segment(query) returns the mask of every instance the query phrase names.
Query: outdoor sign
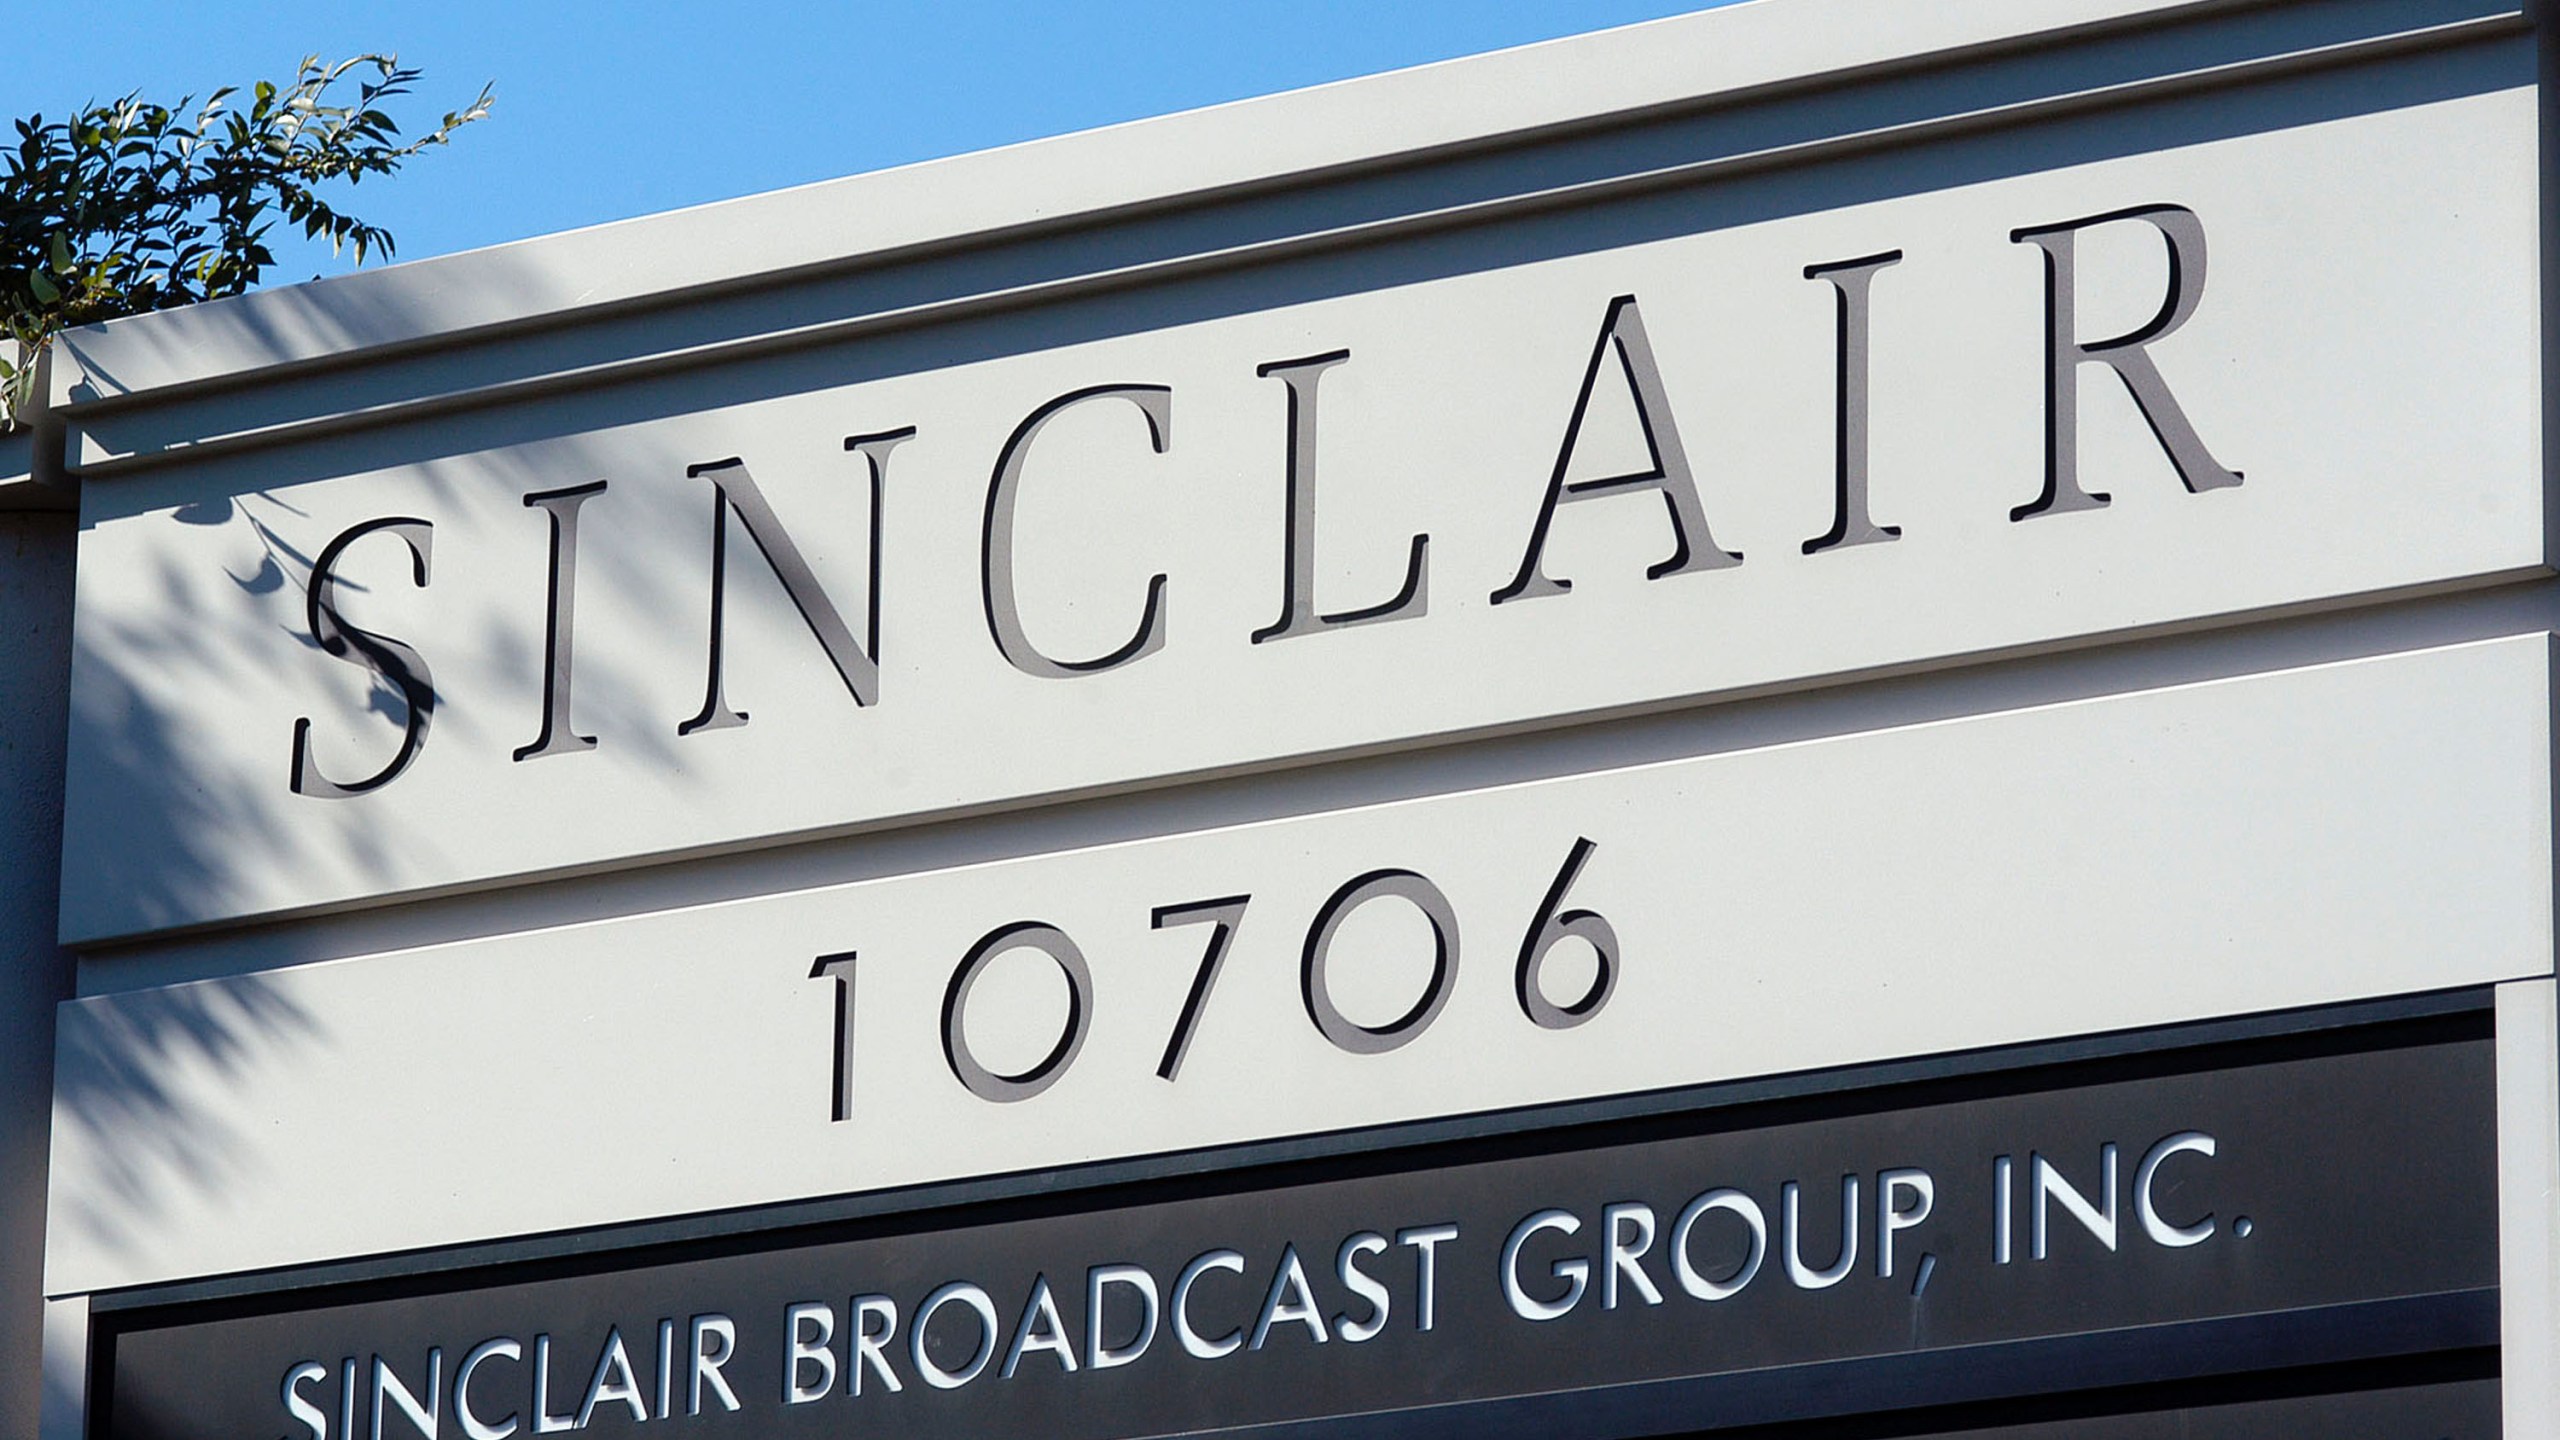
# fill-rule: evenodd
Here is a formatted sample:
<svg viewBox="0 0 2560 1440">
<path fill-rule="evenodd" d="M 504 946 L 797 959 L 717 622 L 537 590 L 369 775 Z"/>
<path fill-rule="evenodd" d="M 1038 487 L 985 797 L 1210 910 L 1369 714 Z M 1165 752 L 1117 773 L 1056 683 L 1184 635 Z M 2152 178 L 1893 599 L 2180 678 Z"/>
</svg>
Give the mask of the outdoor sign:
<svg viewBox="0 0 2560 1440">
<path fill-rule="evenodd" d="M 540 1440 L 574 1431 L 989 1440 L 1606 1440 L 1813 1421 L 1949 1440 L 2469 1440 L 2560 1433 L 2560 1015 L 2553 1012 L 2555 717 L 2544 21 L 2507 0 L 1770 0 L 1648 26 L 93 327 L 61 340 L 48 383 L 81 490 L 59 920 L 80 984 L 57 1013 L 44 1272 L 49 1433 L 130 1440 Z"/>
<path fill-rule="evenodd" d="M 346 438 L 256 459 L 149 470 L 86 489 L 63 933 L 77 941 L 866 827 L 2365 596 L 2519 575 L 2546 564 L 2537 321 L 2534 94 L 2529 85 L 1753 220 L 1677 191 L 1363 248 L 1356 261 L 1308 259 L 1108 300 L 1008 331 L 930 326 L 693 378 Z"/>
<path fill-rule="evenodd" d="M 1683 1413 L 1721 1425 L 2001 1392 L 2038 1368 L 2076 1370 L 2088 1384 L 2235 1368 L 2255 1356 L 2266 1317 L 2292 1316 L 2297 1347 L 2378 1327 L 2404 1349 L 2486 1342 L 2495 1333 L 2495 1148 L 2489 1040 L 2437 1034 L 2203 1068 L 2168 1057 L 1961 1099 L 1940 1092 L 1655 1123 L 1677 1133 L 1563 1151 L 1332 1178 L 1238 1178 L 1203 1195 L 1028 1217 L 949 1215 L 925 1233 L 887 1233 L 549 1278 L 478 1277 L 442 1287 L 121 1329 L 110 1352 L 104 1435 L 271 1434 L 314 1440 L 605 1432 L 1113 1440 L 1369 1415 L 1397 1433 L 1447 1433 L 1563 1391 L 1585 1433 L 1636 1433 L 1644 1418 Z M 2063 1343 L 2139 1328 L 2148 1338 L 2114 1352 Z"/>
</svg>

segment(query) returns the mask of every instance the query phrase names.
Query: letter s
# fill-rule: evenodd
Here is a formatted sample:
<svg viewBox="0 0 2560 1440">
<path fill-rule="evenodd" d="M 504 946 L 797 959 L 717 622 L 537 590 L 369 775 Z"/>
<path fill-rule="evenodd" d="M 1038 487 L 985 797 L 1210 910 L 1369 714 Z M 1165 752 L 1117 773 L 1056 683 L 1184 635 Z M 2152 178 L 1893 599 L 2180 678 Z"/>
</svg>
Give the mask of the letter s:
<svg viewBox="0 0 2560 1440">
<path fill-rule="evenodd" d="M 292 1417 L 308 1428 L 312 1440 L 328 1440 L 327 1416 L 299 1393 L 299 1386 L 312 1381 L 325 1381 L 329 1375 L 327 1367 L 311 1360 L 298 1364 L 286 1373 L 280 1388 L 282 1402 Z"/>
<path fill-rule="evenodd" d="M 423 746 L 435 700 L 432 676 L 423 658 L 407 645 L 346 623 L 335 605 L 337 563 L 347 548 L 372 533 L 388 531 L 406 542 L 413 560 L 413 583 L 423 589 L 430 581 L 432 523 L 421 519 L 394 516 L 367 521 L 342 532 L 323 549 L 313 567 L 307 593 L 307 622 L 311 637 L 323 652 L 373 671 L 398 692 L 405 707 L 404 732 L 398 751 L 385 766 L 368 778 L 343 785 L 323 777 L 309 751 L 309 718 L 297 719 L 294 730 L 290 787 L 297 794 L 328 798 L 347 798 L 374 790 L 396 778 L 412 762 Z"/>
</svg>

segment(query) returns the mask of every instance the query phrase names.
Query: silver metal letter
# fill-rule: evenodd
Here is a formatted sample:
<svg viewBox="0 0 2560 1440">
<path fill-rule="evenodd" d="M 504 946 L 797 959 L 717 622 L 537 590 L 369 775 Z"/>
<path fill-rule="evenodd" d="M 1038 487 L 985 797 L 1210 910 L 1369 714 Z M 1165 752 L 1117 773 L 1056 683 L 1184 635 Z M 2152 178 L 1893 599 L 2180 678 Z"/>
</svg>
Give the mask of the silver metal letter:
<svg viewBox="0 0 2560 1440">
<path fill-rule="evenodd" d="M 1794 1181 L 1785 1182 L 1781 1187 L 1784 1265 L 1790 1280 L 1800 1288 L 1810 1290 L 1827 1288 L 1845 1278 L 1854 1267 L 1857 1258 L 1859 1231 L 1858 1221 L 1860 1178 L 1854 1173 L 1842 1177 L 1842 1240 L 1833 1264 L 1818 1271 L 1807 1264 L 1801 1255 L 1803 1232 L 1801 1219 L 1800 1186 Z"/>
<path fill-rule="evenodd" d="M 999 652 L 1013 667 L 1036 677 L 1062 679 L 1109 670 L 1139 660 L 1161 648 L 1164 641 L 1164 603 L 1167 578 L 1162 572 L 1150 578 L 1144 610 L 1136 633 L 1118 649 L 1084 661 L 1059 661 L 1034 648 L 1023 630 L 1015 588 L 1014 546 L 1015 517 L 1021 473 L 1032 441 L 1051 419 L 1070 407 L 1091 400 L 1118 398 L 1135 405 L 1147 419 L 1152 452 L 1163 455 L 1169 448 L 1171 389 L 1161 385 L 1106 385 L 1075 391 L 1047 402 L 1025 418 L 1004 444 L 991 479 L 982 530 L 982 598 L 990 633 Z"/>
<path fill-rule="evenodd" d="M 1302 359 L 1267 363 L 1257 368 L 1257 376 L 1281 378 L 1286 388 L 1289 425 L 1286 465 L 1283 592 L 1280 618 L 1250 636 L 1254 643 L 1400 618 L 1419 617 L 1427 612 L 1428 534 L 1411 536 L 1407 571 L 1399 592 L 1381 604 L 1328 615 L 1319 612 L 1316 602 L 1316 546 L 1317 404 L 1319 380 L 1325 371 L 1351 358 L 1348 349 Z"/>
<path fill-rule="evenodd" d="M 1503 1247 L 1500 1271 L 1503 1294 L 1513 1313 L 1529 1321 L 1552 1321 L 1570 1313 L 1582 1298 L 1588 1285 L 1589 1260 L 1576 1256 L 1552 1263 L 1551 1275 L 1566 1282 L 1565 1292 L 1554 1301 L 1541 1300 L 1528 1294 L 1520 1283 L 1519 1256 L 1527 1241 L 1542 1230 L 1554 1230 L 1569 1236 L 1578 1232 L 1581 1223 L 1571 1212 L 1559 1209 L 1545 1209 L 1526 1217 L 1514 1228 Z"/>
<path fill-rule="evenodd" d="M 688 467 L 688 477 L 710 478 L 714 489 L 707 686 L 703 710 L 677 727 L 679 735 L 746 724 L 748 713 L 729 708 L 724 693 L 725 586 L 728 516 L 734 512 L 836 669 L 858 706 L 878 704 L 882 495 L 889 453 L 916 432 L 911 428 L 875 435 L 850 437 L 845 444 L 866 459 L 870 506 L 869 604 L 866 643 L 858 643 L 740 459 L 734 458 Z"/>
<path fill-rule="evenodd" d="M 2191 209 L 2155 204 L 2011 232 L 2012 243 L 2034 243 L 2044 254 L 2046 275 L 2046 479 L 2039 499 L 2011 510 L 2012 521 L 2039 515 L 2102 508 L 2111 501 L 2108 493 L 2084 491 L 2077 478 L 2077 376 L 2083 363 L 2104 363 L 2123 381 L 2190 493 L 2241 485 L 2244 476 L 2214 459 L 2164 382 L 2146 347 L 2176 331 L 2192 316 L 2206 281 L 2206 243 L 2202 225 Z M 2075 313 L 2075 247 L 2080 230 L 2129 219 L 2145 222 L 2159 232 L 2168 246 L 2168 286 L 2160 309 L 2150 321 L 2115 339 L 2085 344 L 2078 340 Z"/>
<path fill-rule="evenodd" d="M 1878 1276 L 1888 1278 L 1894 1275 L 1894 1237 L 1900 1231 L 1916 1227 L 1928 1218 L 1934 1206 L 1934 1179 L 1927 1171 L 1915 1168 L 1897 1168 L 1884 1171 L 1878 1176 Z M 1901 1207 L 1899 1197 L 1906 1193 L 1915 1197 L 1916 1203 L 1907 1209 Z"/>
<path fill-rule="evenodd" d="M 2148 1151 L 2139 1164 L 2133 1186 L 2137 1216 L 2147 1236 L 2158 1245 L 2179 1249 L 2203 1242 L 2216 1232 L 2216 1220 L 2210 1211 L 2192 1225 L 2178 1226 L 2162 1217 L 2156 1207 L 2153 1189 L 2161 1164 L 2179 1153 L 2194 1153 L 2212 1159 L 2218 1147 L 2213 1136 L 2195 1131 L 2184 1131 L 2161 1140 Z"/>
<path fill-rule="evenodd" d="M 1805 278 L 1827 280 L 1837 296 L 1835 471 L 1835 516 L 1826 534 L 1803 542 L 1802 549 L 1808 555 L 1830 548 L 1892 541 L 1900 537 L 1900 527 L 1876 525 L 1870 516 L 1868 498 L 1869 295 L 1874 274 L 1902 260 L 1902 251 L 1895 250 L 1861 258 L 1806 266 Z"/>
<path fill-rule="evenodd" d="M 1087 1369 L 1101 1370 L 1129 1364 L 1143 1356 L 1158 1332 L 1162 1298 L 1153 1275 L 1143 1267 L 1127 1264 L 1105 1264 L 1088 1269 L 1087 1302 Z M 1105 1296 L 1113 1285 L 1134 1290 L 1143 1302 L 1142 1319 L 1134 1338 L 1117 1348 L 1105 1344 Z"/>
<path fill-rule="evenodd" d="M 436 699 L 431 673 L 422 656 L 405 644 L 346 623 L 336 606 L 337 562 L 353 543 L 379 531 L 398 536 L 409 548 L 413 563 L 413 584 L 424 589 L 431 577 L 432 524 L 424 519 L 389 517 L 357 524 L 331 540 L 315 561 L 307 592 L 306 618 L 310 636 L 325 654 L 371 669 L 398 694 L 405 709 L 402 742 L 390 761 L 368 778 L 341 785 L 323 776 L 309 750 L 310 719 L 298 718 L 293 731 L 290 789 L 298 794 L 324 798 L 348 798 L 377 789 L 401 775 L 423 748 Z"/>
<path fill-rule="evenodd" d="M 541 508 L 549 513 L 551 544 L 546 622 L 545 671 L 541 728 L 534 741 L 513 751 L 514 761 L 589 750 L 597 745 L 596 737 L 578 734 L 571 716 L 575 594 L 579 514 L 585 501 L 606 490 L 608 482 L 601 479 L 579 486 L 524 495 L 523 502 L 528 508 Z"/>
<path fill-rule="evenodd" d="M 1742 554 L 1721 550 L 1713 539 L 1634 295 L 1622 295 L 1612 300 L 1586 370 L 1521 567 L 1511 583 L 1491 596 L 1492 603 L 1566 593 L 1572 582 L 1546 576 L 1539 566 L 1555 510 L 1561 505 L 1642 488 L 1659 492 L 1668 510 L 1675 545 L 1670 556 L 1646 570 L 1647 579 L 1726 568 L 1742 563 Z M 1567 483 L 1566 478 L 1601 370 L 1613 350 L 1631 391 L 1651 462 L 1647 471 Z"/>
<path fill-rule="evenodd" d="M 1760 1271 L 1766 1255 L 1768 1237 L 1766 1215 L 1749 1195 L 1733 1189 L 1716 1189 L 1697 1196 L 1683 1209 L 1673 1228 L 1670 1244 L 1674 1273 L 1687 1295 L 1702 1301 L 1720 1301 L 1741 1293 Z M 1728 1212 L 1742 1220 L 1750 1234 L 1748 1255 L 1735 1271 L 1721 1280 L 1708 1277 L 1697 1269 L 1691 1253 L 1690 1236 L 1697 1223 L 1710 1212 L 1720 1210 Z"/>
<path fill-rule="evenodd" d="M 2110 1252 L 2118 1249 L 2118 1147 L 2112 1141 L 2101 1146 L 2101 1200 L 2094 1205 L 2039 1152 L 2030 1152 L 2031 1223 L 2031 1255 L 2038 1261 L 2048 1259 L 2048 1201 L 2057 1201 Z"/>
</svg>

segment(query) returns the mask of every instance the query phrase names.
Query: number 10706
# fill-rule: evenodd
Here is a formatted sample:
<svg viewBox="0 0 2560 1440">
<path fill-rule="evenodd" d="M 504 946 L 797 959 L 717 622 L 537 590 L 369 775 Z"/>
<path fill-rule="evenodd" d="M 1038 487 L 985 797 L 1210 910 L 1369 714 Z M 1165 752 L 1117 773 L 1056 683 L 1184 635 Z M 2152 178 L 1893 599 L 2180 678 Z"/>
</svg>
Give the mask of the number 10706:
<svg viewBox="0 0 2560 1440">
<path fill-rule="evenodd" d="M 1308 921 L 1300 953 L 1299 991 L 1307 1019 L 1326 1040 L 1352 1054 L 1382 1054 L 1415 1040 L 1438 1018 L 1456 982 L 1461 954 L 1456 909 L 1437 884 L 1413 869 L 1376 869 L 1354 876 L 1336 887 Z M 941 1051 L 954 1078 L 979 1098 L 1000 1104 L 1030 1099 L 1053 1085 L 1077 1061 L 1094 1014 L 1094 978 L 1084 952 L 1063 929 L 1041 920 L 1018 920 L 991 929 L 963 952 L 945 988 L 940 1014 Z M 1577 837 L 1548 885 L 1519 944 L 1513 971 L 1513 993 L 1522 1016 L 1544 1029 L 1567 1029 L 1590 1020 L 1607 1006 L 1621 967 L 1618 937 L 1607 919 L 1587 908 L 1566 908 L 1567 896 L 1598 848 L 1594 841 Z M 1429 978 L 1421 994 L 1400 1014 L 1380 1024 L 1358 1024 L 1337 1006 L 1329 972 L 1336 936 L 1356 911 L 1383 902 L 1406 905 L 1428 923 L 1433 953 Z M 1068 986 L 1066 1014 L 1052 1046 L 1030 1066 L 1008 1073 L 983 1064 L 968 1044 L 966 1018 L 973 990 L 996 958 L 1027 949 L 1052 960 Z M 1152 928 L 1201 927 L 1207 936 L 1197 968 L 1154 1072 L 1167 1082 L 1177 1079 L 1253 897 L 1242 894 L 1155 907 Z M 856 952 L 818 956 L 809 977 L 833 981 L 836 1001 L 832 1119 L 852 1118 Z M 1595 955 L 1590 977 L 1580 993 L 1559 1001 L 1547 990 L 1544 973 L 1551 953 L 1566 939 L 1582 940 Z"/>
</svg>

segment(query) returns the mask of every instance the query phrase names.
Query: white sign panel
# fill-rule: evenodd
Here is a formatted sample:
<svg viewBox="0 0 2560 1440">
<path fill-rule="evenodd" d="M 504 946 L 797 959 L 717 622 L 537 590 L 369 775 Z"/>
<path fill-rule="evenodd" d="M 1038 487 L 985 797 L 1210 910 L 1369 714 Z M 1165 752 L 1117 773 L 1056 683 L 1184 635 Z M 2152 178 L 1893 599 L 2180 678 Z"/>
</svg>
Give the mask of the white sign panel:
<svg viewBox="0 0 2560 1440">
<path fill-rule="evenodd" d="M 51 1287 L 57 1293 L 526 1234 L 2516 978 L 2551 968 L 2550 639 L 2539 634 L 1136 842 L 77 1001 L 63 1009 L 53 1157 Z"/>
<path fill-rule="evenodd" d="M 1631 243 L 1557 244 L 1524 261 L 1485 238 L 1445 240 L 1438 274 L 1380 270 L 1345 292 L 1266 305 L 1251 273 L 1119 309 L 1088 325 L 1071 305 L 982 319 L 291 452 L 247 494 L 181 466 L 92 484 L 82 552 L 63 931 L 76 941 L 763 843 L 2372 595 L 2518 575 L 2544 566 L 2533 96 L 2514 89 Z M 1558 854 L 1509 861 L 1532 889 Z"/>
</svg>

